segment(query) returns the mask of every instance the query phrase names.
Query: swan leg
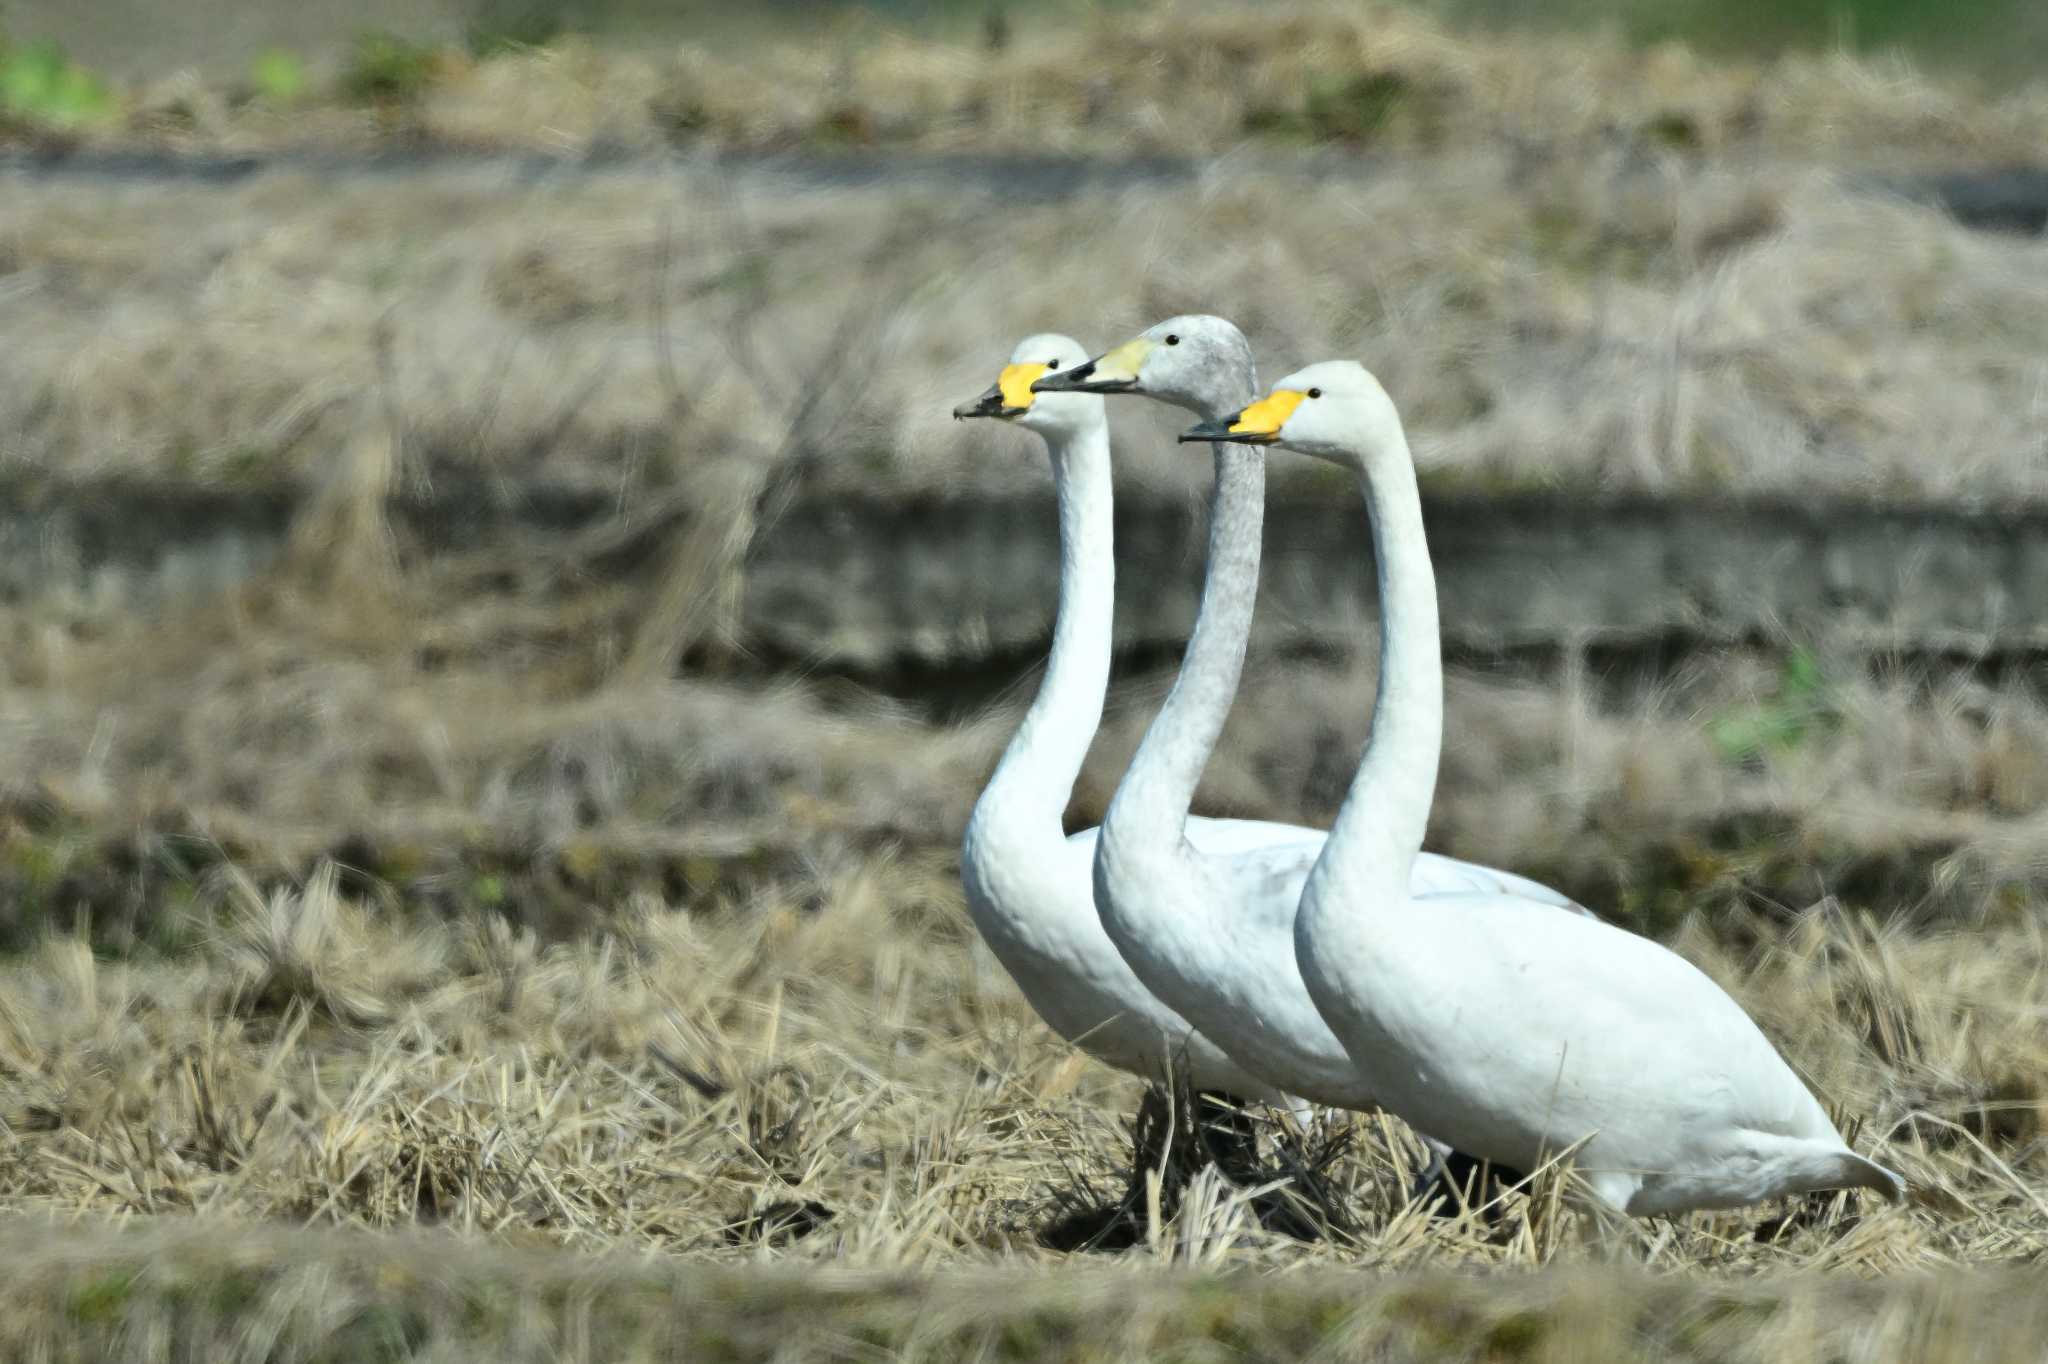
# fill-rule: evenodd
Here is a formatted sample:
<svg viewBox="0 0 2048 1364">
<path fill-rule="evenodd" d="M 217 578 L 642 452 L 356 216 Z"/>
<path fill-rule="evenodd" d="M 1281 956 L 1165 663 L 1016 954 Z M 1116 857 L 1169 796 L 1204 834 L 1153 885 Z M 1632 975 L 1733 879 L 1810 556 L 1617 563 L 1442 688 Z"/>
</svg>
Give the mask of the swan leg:
<svg viewBox="0 0 2048 1364">
<path fill-rule="evenodd" d="M 1432 1140 L 1425 1138 L 1425 1147 L 1429 1153 L 1429 1163 L 1413 1178 L 1408 1195 L 1409 1202 L 1440 1199 L 1443 1185 L 1447 1182 L 1448 1155 L 1456 1153 Z"/>
<path fill-rule="evenodd" d="M 1136 1119 L 1134 1160 L 1130 1198 L 1136 1208 L 1145 1206 L 1146 1172 L 1157 1169 L 1161 1179 L 1160 1202 L 1162 1215 L 1170 1218 L 1176 1212 L 1185 1186 L 1204 1165 L 1214 1165 L 1234 1183 L 1258 1183 L 1264 1174 L 1258 1162 L 1257 1125 L 1246 1100 L 1217 1090 L 1194 1093 L 1177 1086 L 1173 1095 L 1157 1086 L 1148 1088 Z"/>
<path fill-rule="evenodd" d="M 1174 1134 L 1171 1110 L 1166 1092 L 1157 1085 L 1146 1087 L 1134 1119 L 1133 1132 L 1133 1173 L 1134 1187 L 1142 1188 L 1144 1172 L 1149 1169 L 1167 1169 Z"/>
<path fill-rule="evenodd" d="M 1424 1139 L 1431 1156 L 1430 1163 L 1416 1178 L 1409 1194 L 1410 1202 L 1431 1200 L 1433 1213 L 1452 1218 L 1465 1208 L 1479 1208 L 1488 1226 L 1498 1226 L 1503 1213 L 1496 1203 L 1502 1192 L 1524 1182 L 1527 1175 L 1512 1167 L 1494 1164 L 1442 1144 L 1434 1139 Z"/>
<path fill-rule="evenodd" d="M 1195 1096 L 1194 1127 L 1203 1155 L 1234 1183 L 1258 1183 L 1263 1173 L 1259 1164 L 1257 1123 L 1244 1100 L 1226 1093 L 1205 1091 Z"/>
<path fill-rule="evenodd" d="M 1129 1177 L 1121 1196 L 1109 1203 L 1072 1210 L 1040 1230 L 1040 1243 L 1058 1251 L 1118 1251 L 1144 1242 L 1146 1233 L 1149 1172 L 1160 1171 L 1161 1215 L 1171 1217 L 1176 1209 L 1188 1174 L 1186 1155 L 1176 1152 L 1176 1113 L 1166 1090 L 1155 1084 L 1146 1087 L 1132 1123 L 1133 1150 Z"/>
<path fill-rule="evenodd" d="M 1485 1166 L 1485 1180 L 1475 1196 L 1480 1203 L 1493 1203 L 1503 1192 L 1527 1183 L 1528 1175 L 1518 1168 L 1497 1163 Z M 1499 1210 L 1495 1208 L 1488 1213 L 1489 1222 L 1497 1219 Z"/>
</svg>

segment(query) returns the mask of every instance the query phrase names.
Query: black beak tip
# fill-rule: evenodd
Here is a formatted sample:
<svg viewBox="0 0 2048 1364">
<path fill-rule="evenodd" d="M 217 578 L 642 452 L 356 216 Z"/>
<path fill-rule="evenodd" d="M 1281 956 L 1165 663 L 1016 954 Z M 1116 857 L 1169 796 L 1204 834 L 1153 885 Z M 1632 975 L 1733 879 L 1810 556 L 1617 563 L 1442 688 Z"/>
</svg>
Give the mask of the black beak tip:
<svg viewBox="0 0 2048 1364">
<path fill-rule="evenodd" d="M 953 412 L 953 417 L 956 421 L 972 418 L 987 418 L 991 419 L 1012 418 L 1021 415 L 1030 409 L 1023 407 L 1015 407 L 998 402 L 958 407 Z"/>
<path fill-rule="evenodd" d="M 1194 443 L 1236 440 L 1230 429 L 1237 419 L 1236 414 L 1231 417 L 1204 422 L 1181 433 L 1178 439 L 1182 443 Z"/>
<path fill-rule="evenodd" d="M 1042 376 L 1032 383 L 1032 392 L 1052 392 L 1087 391 L 1080 388 L 1094 372 L 1094 361 L 1087 361 L 1064 372 L 1055 371 Z"/>
<path fill-rule="evenodd" d="M 1004 403 L 999 389 L 992 388 L 972 400 L 955 406 L 951 411 L 955 420 L 1009 415 L 1017 409 L 1008 409 Z"/>
</svg>

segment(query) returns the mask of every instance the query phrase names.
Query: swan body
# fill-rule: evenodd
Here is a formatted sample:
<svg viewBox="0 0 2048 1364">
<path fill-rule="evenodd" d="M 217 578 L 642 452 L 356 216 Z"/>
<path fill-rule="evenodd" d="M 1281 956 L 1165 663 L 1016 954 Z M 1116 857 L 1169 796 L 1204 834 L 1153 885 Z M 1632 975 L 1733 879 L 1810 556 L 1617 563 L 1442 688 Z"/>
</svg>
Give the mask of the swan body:
<svg viewBox="0 0 2048 1364">
<path fill-rule="evenodd" d="M 1452 896 L 1391 907 L 1416 923 L 1397 956 L 1349 928 L 1349 920 L 1375 911 L 1321 888 L 1302 923 L 1303 971 L 1316 998 L 1362 1057 L 1384 1106 L 1458 1148 L 1527 1170 L 1587 1137 L 1575 1168 L 1603 1203 L 1635 1216 L 1734 1207 L 1817 1189 L 1862 1185 L 1894 1198 L 1903 1190 L 1899 1177 L 1848 1149 L 1823 1108 L 1739 1005 L 1693 965 L 1651 940 L 1589 919 L 1551 915 L 1534 934 L 1527 905 L 1502 895 Z"/>
<path fill-rule="evenodd" d="M 979 398 L 955 409 L 955 416 L 993 418 L 1028 427 L 1044 438 L 1052 461 L 1060 505 L 1062 567 L 1060 597 L 1052 647 L 1041 688 L 970 815 L 962 848 L 962 883 L 972 922 L 1036 1011 L 1058 1034 L 1109 1064 L 1155 1080 L 1183 1074 L 1194 1087 L 1279 1103 L 1291 1102 L 1276 1087 L 1248 1072 L 1141 984 L 1105 933 L 1093 902 L 1093 830 L 1068 838 L 1060 820 L 1104 706 L 1110 660 L 1112 623 L 1111 494 L 1108 429 L 1101 398 L 1082 395 L 1034 396 L 1028 386 L 1040 373 L 1078 363 L 1086 353 L 1071 338 L 1040 334 L 1020 344 L 998 382 Z M 1225 846 L 1252 837 L 1239 827 L 1218 827 L 1212 835 Z"/>
<path fill-rule="evenodd" d="M 1213 836 L 1211 823 L 1188 815 L 1194 789 L 1222 727 L 1238 684 L 1256 595 L 1263 500 L 1263 454 L 1239 444 L 1217 445 L 1209 562 L 1198 619 L 1176 682 L 1114 796 L 1095 845 L 1095 899 L 1103 927 L 1139 980 L 1246 1068 L 1313 1102 L 1355 1110 L 1376 1105 L 1372 1085 L 1318 1011 L 1295 962 L 1294 921 L 1303 886 L 1326 841 L 1323 831 L 1281 824 L 1248 825 L 1227 841 Z M 1138 393 L 1211 416 L 1240 407 L 1254 395 L 1250 348 L 1239 328 L 1220 318 L 1191 314 L 1170 319 L 1084 365 L 1050 372 L 1035 383 L 1041 394 Z M 1515 894 L 1532 907 L 1576 909 L 1568 899 L 1532 881 L 1454 859 L 1423 853 L 1408 870 L 1408 893 L 1416 897 L 1480 893 Z"/>
<path fill-rule="evenodd" d="M 1588 916 L 1546 913 L 1511 889 L 1417 897 L 1409 881 L 1433 793 L 1441 739 L 1442 687 L 1435 592 L 1411 458 L 1397 412 L 1375 378 L 1353 362 L 1325 362 L 1292 374 L 1259 403 L 1186 432 L 1181 439 L 1281 445 L 1348 466 L 1361 476 L 1379 571 L 1382 657 L 1371 737 L 1352 787 L 1304 888 L 1293 931 L 1300 974 L 1317 1008 L 1385 1107 L 1463 1151 L 1528 1170 L 1578 1144 L 1574 1164 L 1597 1200 L 1634 1216 L 1731 1207 L 1824 1188 L 1866 1187 L 1895 1200 L 1905 1191 L 1899 1176 L 1849 1149 L 1818 1102 L 1741 1007 L 1704 973 L 1661 945 Z"/>
</svg>

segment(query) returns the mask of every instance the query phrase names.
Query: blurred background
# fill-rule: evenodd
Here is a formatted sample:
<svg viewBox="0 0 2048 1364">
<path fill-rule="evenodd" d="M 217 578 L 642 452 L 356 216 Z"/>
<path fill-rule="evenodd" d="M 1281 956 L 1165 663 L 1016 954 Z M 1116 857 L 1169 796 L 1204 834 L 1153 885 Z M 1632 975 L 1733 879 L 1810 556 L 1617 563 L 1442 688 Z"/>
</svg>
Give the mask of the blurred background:
<svg viewBox="0 0 2048 1364">
<path fill-rule="evenodd" d="M 1912 1113 L 1959 1125 L 2040 1186 L 2039 898 L 2048 869 L 2048 560 L 2048 171 L 2048 8 L 2021 0 L 1164 3 L 798 3 L 0 0 L 0 938 L 19 1035 L 0 1059 L 10 1131 L 44 1133 L 3 1194 L 19 1204 L 154 1213 L 181 1206 L 389 1227 L 484 1215 L 557 1241 L 943 1261 L 1010 1241 L 1070 1172 L 1114 1165 L 1122 1087 L 1039 1029 L 964 924 L 955 851 L 966 813 L 1036 683 L 1059 572 L 1048 469 L 1028 433 L 948 420 L 1030 331 L 1061 330 L 1098 349 L 1177 311 L 1217 311 L 1245 327 L 1269 379 L 1315 357 L 1356 355 L 1381 375 L 1410 424 L 1443 596 L 1449 723 L 1430 846 L 1534 875 L 1710 964 L 1887 1140 L 1949 1151 Z M 1259 635 L 1200 810 L 1326 824 L 1364 741 L 1373 673 L 1370 555 L 1350 485 L 1275 454 Z M 1111 710 L 1068 817 L 1094 823 L 1177 661 L 1200 578 L 1208 462 L 1171 446 L 1176 415 L 1115 403 L 1122 592 Z M 594 1055 L 643 1089 L 584 1074 L 577 1103 L 665 1103 L 644 1161 L 698 1172 L 629 1208 L 566 1189 L 590 1150 L 535 1127 L 539 1165 L 495 1184 L 446 1132 L 512 1116 L 474 1070 L 523 1046 L 565 1075 Z M 762 1206 L 926 1208 L 938 1194 L 875 1154 L 933 1140 L 933 1096 L 973 1091 L 947 1215 L 763 1230 Z M 253 1114 L 265 1095 L 330 1133 L 317 1160 Z M 118 1110 L 186 1135 L 138 1155 L 96 1127 Z M 410 1099 L 341 1104 L 307 1077 L 337 1072 Z M 162 1080 L 176 1055 L 206 1054 L 216 1098 Z"/>
<path fill-rule="evenodd" d="M 168 12 L 14 3 L 5 11 L 4 436 L 12 650 L 7 782 L 97 836 L 143 819 L 300 870 L 339 847 L 395 893 L 577 846 L 624 883 L 724 894 L 746 869 L 885 844 L 947 849 L 1032 680 L 1057 581 L 1047 470 L 1031 437 L 945 419 L 1027 332 L 1053 328 L 1101 347 L 1175 311 L 1220 310 L 1250 333 L 1270 375 L 1332 353 L 1364 358 L 1401 401 L 1431 495 L 1455 680 L 1437 838 L 1663 922 L 1704 885 L 1810 897 L 1841 876 L 1919 902 L 1928 858 L 1978 866 L 1951 894 L 2030 875 L 2030 857 L 1955 821 L 2031 819 L 2048 799 L 2048 735 L 2028 681 L 2041 634 L 2016 516 L 2044 490 L 2043 182 L 2029 167 L 2048 97 L 2013 61 L 2039 17 L 2030 7 L 1575 5 L 1519 29 L 1485 6 L 654 5 L 488 0 L 437 9 L 190 5 Z M 1259 651 L 1203 799 L 1211 809 L 1318 822 L 1333 813 L 1368 709 L 1371 582 L 1344 485 L 1278 456 Z M 1208 469 L 1171 446 L 1172 415 L 1116 404 L 1127 573 L 1155 586 L 1121 610 L 1119 692 L 1072 817 L 1099 813 L 1192 620 Z M 100 887 L 86 870 L 82 894 L 100 933 L 151 916 L 162 887 Z"/>
<path fill-rule="evenodd" d="M 547 41 L 573 31 L 610 44 L 785 38 L 818 24 L 893 24 L 934 38 L 959 39 L 1002 23 L 1023 30 L 1144 5 L 1141 0 L 1053 0 L 1028 6 L 973 0 L 773 0 L 748 6 L 702 0 L 433 0 L 415 4 L 368 0 L 340 7 L 284 0 L 197 0 L 170 8 L 120 0 L 13 0 L 10 9 L 20 31 L 62 42 L 87 63 L 125 75 L 191 64 L 217 73 L 232 71 L 269 47 L 284 45 L 315 54 L 345 44 L 367 28 L 383 28 L 426 43 L 471 40 Z M 2016 0 L 1965 0 L 1946 6 L 1919 0 L 1790 0 L 1783 4 L 1697 0 L 1565 0 L 1533 7 L 1500 0 L 1419 0 L 1411 7 L 1451 26 L 1496 32 L 1605 30 L 1639 44 L 1678 40 L 1708 52 L 1768 57 L 1795 48 L 1902 54 L 1921 64 L 2015 80 L 2031 76 L 2043 31 L 2038 7 Z"/>
</svg>

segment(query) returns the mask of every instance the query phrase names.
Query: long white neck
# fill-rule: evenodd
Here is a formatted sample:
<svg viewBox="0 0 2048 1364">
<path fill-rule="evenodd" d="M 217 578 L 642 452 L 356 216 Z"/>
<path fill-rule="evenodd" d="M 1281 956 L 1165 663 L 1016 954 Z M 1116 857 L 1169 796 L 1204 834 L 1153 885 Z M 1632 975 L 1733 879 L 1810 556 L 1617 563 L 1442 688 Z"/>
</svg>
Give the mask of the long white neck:
<svg viewBox="0 0 2048 1364">
<path fill-rule="evenodd" d="M 1059 822 L 1102 716 L 1111 660 L 1114 591 L 1112 478 L 1107 424 L 1102 421 L 1070 437 L 1048 437 L 1058 505 L 1061 571 L 1057 611 L 1050 653 L 1040 689 L 976 806 L 974 822 L 995 818 L 1047 823 L 1054 838 L 1060 835 Z"/>
<path fill-rule="evenodd" d="M 1180 839 L 1201 775 L 1221 733 L 1239 683 L 1248 642 L 1260 567 L 1265 468 L 1260 453 L 1239 445 L 1216 445 L 1207 569 L 1196 620 L 1179 673 L 1158 715 L 1147 731 L 1105 817 L 1105 835 L 1143 832 L 1148 838 Z"/>
<path fill-rule="evenodd" d="M 1354 888 L 1366 879 L 1405 892 L 1413 863 L 1423 843 L 1435 788 L 1441 744 L 1443 694 L 1436 590 L 1424 531 L 1416 477 L 1404 437 L 1396 432 L 1362 479 L 1376 562 L 1380 613 L 1380 665 L 1370 736 L 1361 762 L 1311 880 L 1309 894 L 1330 877 Z"/>
</svg>

